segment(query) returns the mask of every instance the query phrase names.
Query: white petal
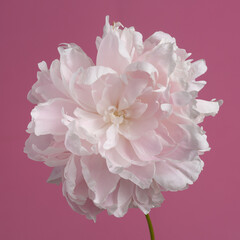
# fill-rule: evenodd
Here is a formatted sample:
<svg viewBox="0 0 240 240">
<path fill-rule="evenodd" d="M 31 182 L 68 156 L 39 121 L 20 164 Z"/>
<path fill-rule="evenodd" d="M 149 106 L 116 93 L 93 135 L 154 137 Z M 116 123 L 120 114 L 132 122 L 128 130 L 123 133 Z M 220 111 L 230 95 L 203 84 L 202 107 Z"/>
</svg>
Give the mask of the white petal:
<svg viewBox="0 0 240 240">
<path fill-rule="evenodd" d="M 192 63 L 191 68 L 191 72 L 193 80 L 194 79 L 205 73 L 207 70 L 207 68 L 205 60 L 201 59 L 201 60 L 196 61 Z"/>
<path fill-rule="evenodd" d="M 214 116 L 218 113 L 220 106 L 220 104 L 221 106 L 223 102 L 221 100 L 219 101 L 207 101 L 199 99 L 196 100 L 196 105 L 195 109 L 199 112 L 207 116 L 212 115 L 210 116 Z"/>
</svg>

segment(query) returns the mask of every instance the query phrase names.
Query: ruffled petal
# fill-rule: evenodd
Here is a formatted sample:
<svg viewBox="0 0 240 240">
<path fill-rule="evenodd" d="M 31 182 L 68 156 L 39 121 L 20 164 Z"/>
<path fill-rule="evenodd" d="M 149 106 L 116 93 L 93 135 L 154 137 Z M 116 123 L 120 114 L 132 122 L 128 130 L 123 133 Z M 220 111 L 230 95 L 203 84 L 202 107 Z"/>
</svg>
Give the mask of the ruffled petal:
<svg viewBox="0 0 240 240">
<path fill-rule="evenodd" d="M 199 123 L 203 121 L 205 116 L 215 116 L 218 112 L 220 107 L 223 103 L 223 101 L 222 100 L 216 101 L 207 101 L 199 99 L 197 99 L 196 102 L 196 106 L 193 107 L 193 109 L 197 111 L 200 114 L 198 114 L 196 119 L 197 123 Z"/>
<path fill-rule="evenodd" d="M 50 76 L 50 72 L 48 69 L 46 62 L 42 61 L 44 62 L 39 63 L 38 66 L 40 70 L 37 74 L 38 81 L 33 85 L 31 90 L 29 92 L 27 97 L 29 101 L 35 104 L 41 103 L 53 98 L 61 98 L 66 96 L 63 93 L 57 89 L 52 80 Z"/>
<path fill-rule="evenodd" d="M 163 148 L 161 140 L 163 140 L 154 132 L 156 131 L 149 131 L 140 138 L 131 142 L 131 144 L 138 157 L 144 161 L 150 161 L 155 159 L 155 156 L 160 154 Z"/>
<path fill-rule="evenodd" d="M 168 79 L 168 78 L 174 70 L 176 65 L 176 54 L 174 51 L 174 44 L 172 43 L 164 43 L 158 45 L 151 50 L 146 52 L 141 56 L 139 57 L 138 61 L 143 61 L 151 63 L 157 69 L 159 74 L 158 83 L 164 86 L 166 86 Z"/>
<path fill-rule="evenodd" d="M 108 198 L 104 203 L 104 205 L 108 211 L 108 213 L 115 216 L 116 217 L 122 217 L 127 213 L 128 209 L 131 205 L 134 188 L 134 184 L 126 180 L 122 179 L 119 182 L 118 187 Z"/>
<path fill-rule="evenodd" d="M 100 155 L 93 155 L 89 156 L 83 157 L 81 161 L 83 173 L 84 178 L 89 188 L 92 192 L 91 197 L 95 204 L 100 204 L 107 198 L 110 193 L 114 191 L 120 178 L 118 175 L 110 173 L 108 169 L 106 164 L 106 160 L 100 157 Z"/>
<path fill-rule="evenodd" d="M 63 116 L 63 112 L 65 112 L 69 115 L 73 115 L 73 111 L 76 107 L 75 103 L 70 100 L 62 99 L 56 99 L 58 98 L 47 101 L 49 102 L 39 104 L 39 105 L 34 108 L 31 113 L 33 122 L 34 122 L 35 126 L 34 131 L 37 136 L 40 135 L 44 135 L 48 134 L 59 135 L 65 134 L 67 129 L 62 122 Z"/>
<path fill-rule="evenodd" d="M 67 131 L 65 139 L 65 145 L 68 150 L 74 154 L 79 156 L 83 156 L 92 154 L 97 152 L 96 147 L 97 142 L 94 136 L 89 133 L 85 128 L 81 126 L 77 120 L 75 120 L 70 123 L 67 126 L 69 130 Z"/>
<path fill-rule="evenodd" d="M 77 212 L 84 215 L 89 219 L 96 221 L 96 215 L 102 211 L 102 209 L 96 206 L 93 202 L 89 197 L 89 190 L 87 185 L 83 177 L 82 173 L 82 169 L 80 161 L 81 161 L 79 157 L 75 157 L 73 155 L 65 168 L 64 172 L 63 193 L 72 209 Z"/>
<path fill-rule="evenodd" d="M 125 83 L 125 87 L 123 91 L 122 92 L 122 96 L 119 103 L 118 108 L 120 110 L 126 109 L 134 103 L 137 97 L 141 96 L 142 93 L 146 87 L 148 83 L 148 80 L 146 79 L 133 78 L 129 78 L 125 80 L 127 80 L 127 83 Z"/>
<path fill-rule="evenodd" d="M 51 167 L 62 166 L 66 164 L 71 154 L 71 153 L 67 151 L 64 145 L 64 141 L 59 141 L 59 142 L 55 140 L 54 136 L 50 135 L 45 135 L 37 136 L 33 133 L 32 133 L 25 143 L 24 151 L 28 156 L 31 159 L 37 161 L 41 161 L 45 163 L 47 165 Z"/>
<path fill-rule="evenodd" d="M 122 135 L 129 140 L 133 140 L 137 139 L 147 132 L 148 131 L 153 130 L 158 127 L 158 122 L 156 118 L 152 117 L 154 118 L 143 119 L 141 118 L 134 120 L 128 120 L 128 122 L 119 126 L 119 131 L 121 135 Z"/>
<path fill-rule="evenodd" d="M 58 48 L 58 49 L 60 56 L 60 63 L 61 63 L 60 67 L 61 75 L 66 81 L 70 81 L 71 78 L 73 73 L 75 72 L 80 68 L 87 68 L 94 65 L 92 61 L 84 52 L 79 46 L 73 43 L 70 44 L 64 44 Z"/>
<path fill-rule="evenodd" d="M 175 191 L 182 190 L 186 188 L 195 181 L 196 181 L 199 175 L 203 168 L 203 163 L 200 158 L 198 158 L 198 157 L 191 161 L 173 161 L 169 160 L 165 161 L 164 160 L 157 163 L 156 164 L 156 170 L 154 180 L 166 191 Z"/>
<path fill-rule="evenodd" d="M 149 164 L 143 167 L 141 166 L 132 165 L 129 167 L 120 172 L 119 174 L 122 178 L 127 179 L 131 181 L 138 186 L 143 189 L 149 188 L 150 184 L 151 185 L 155 172 L 155 164 L 153 163 L 149 163 Z"/>
<path fill-rule="evenodd" d="M 175 39 L 168 34 L 161 31 L 158 31 L 153 34 L 148 38 L 144 41 L 144 51 L 149 51 L 153 49 L 155 47 L 161 43 L 175 43 Z"/>
<path fill-rule="evenodd" d="M 160 207 L 162 202 L 164 201 L 164 197 L 162 196 L 160 187 L 159 186 L 156 182 L 153 182 L 149 188 L 150 189 L 144 189 L 140 188 L 137 186 L 135 187 L 135 191 L 133 196 L 134 204 L 135 205 L 146 215 L 147 214 L 150 212 L 151 208 L 156 207 Z"/>
<path fill-rule="evenodd" d="M 131 61 L 131 57 L 124 44 L 120 39 L 118 33 L 113 30 L 106 34 L 106 35 L 102 40 L 100 45 L 98 49 L 96 64 L 98 66 L 103 66 L 111 68 L 117 72 L 121 73 L 122 72 L 123 72 L 126 67 Z"/>
</svg>

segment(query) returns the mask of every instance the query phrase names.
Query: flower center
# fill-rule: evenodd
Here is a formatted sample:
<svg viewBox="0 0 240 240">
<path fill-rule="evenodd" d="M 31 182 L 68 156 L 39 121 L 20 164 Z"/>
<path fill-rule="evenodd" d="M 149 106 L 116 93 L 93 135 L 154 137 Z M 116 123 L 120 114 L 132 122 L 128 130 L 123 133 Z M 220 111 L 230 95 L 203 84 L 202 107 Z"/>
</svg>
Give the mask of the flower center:
<svg viewBox="0 0 240 240">
<path fill-rule="evenodd" d="M 108 109 L 104 111 L 103 120 L 108 123 L 111 123 L 115 125 L 119 125 L 124 122 L 125 118 L 125 112 L 123 111 L 118 111 L 116 107 L 115 106 L 112 106 L 108 107 Z"/>
</svg>

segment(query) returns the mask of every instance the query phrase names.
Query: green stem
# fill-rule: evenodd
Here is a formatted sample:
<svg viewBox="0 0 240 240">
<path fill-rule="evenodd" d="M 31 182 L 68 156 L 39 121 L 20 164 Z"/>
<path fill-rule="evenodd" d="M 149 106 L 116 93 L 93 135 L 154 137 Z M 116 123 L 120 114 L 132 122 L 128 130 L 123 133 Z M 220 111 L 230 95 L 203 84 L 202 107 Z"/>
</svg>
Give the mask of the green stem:
<svg viewBox="0 0 240 240">
<path fill-rule="evenodd" d="M 149 214 L 147 214 L 146 216 L 145 214 L 147 221 L 148 225 L 151 238 L 151 240 L 155 240 L 155 238 L 152 224 Z"/>
</svg>

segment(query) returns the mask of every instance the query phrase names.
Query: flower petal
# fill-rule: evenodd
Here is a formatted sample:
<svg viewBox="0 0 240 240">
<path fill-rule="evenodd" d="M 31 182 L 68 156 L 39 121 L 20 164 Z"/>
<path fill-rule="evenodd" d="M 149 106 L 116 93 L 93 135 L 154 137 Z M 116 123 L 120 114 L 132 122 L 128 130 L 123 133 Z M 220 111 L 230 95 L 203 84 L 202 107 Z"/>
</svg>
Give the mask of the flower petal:
<svg viewBox="0 0 240 240">
<path fill-rule="evenodd" d="M 79 67 L 86 68 L 87 68 L 93 65 L 92 61 L 84 52 L 79 46 L 73 43 L 69 44 L 64 44 L 58 48 L 58 49 L 60 56 L 60 60 L 61 66 L 60 64 L 60 69 L 62 77 L 68 81 L 70 81 L 71 78 L 73 73 L 77 71 Z"/>
<path fill-rule="evenodd" d="M 107 198 L 110 193 L 114 191 L 120 178 L 118 175 L 110 173 L 107 167 L 105 159 L 101 158 L 100 155 L 90 155 L 92 156 L 87 156 L 82 158 L 81 162 L 83 171 L 83 175 L 86 182 L 89 188 L 93 192 L 93 196 L 91 196 L 91 197 L 95 204 L 100 204 Z"/>
<path fill-rule="evenodd" d="M 120 39 L 117 33 L 113 30 L 114 31 L 109 31 L 106 35 L 102 40 L 99 47 L 97 55 L 96 65 L 99 66 L 103 66 L 111 68 L 117 72 L 121 73 L 122 72 L 123 72 L 127 65 L 131 62 L 131 58 L 124 44 Z"/>
<path fill-rule="evenodd" d="M 61 135 L 65 133 L 67 129 L 66 128 L 62 123 L 63 115 L 62 111 L 64 111 L 68 113 L 68 115 L 72 115 L 74 110 L 76 106 L 75 103 L 70 100 L 62 99 L 56 99 L 58 98 L 47 101 L 49 102 L 39 104 L 39 105 L 34 108 L 31 113 L 33 121 L 34 121 L 35 127 L 34 131 L 37 136 L 40 135 L 52 134 L 55 135 Z"/>
<path fill-rule="evenodd" d="M 148 131 L 150 132 L 146 132 L 143 136 L 136 140 L 132 141 L 131 140 L 131 144 L 136 153 L 138 157 L 144 161 L 150 161 L 156 159 L 153 157 L 159 154 L 160 154 L 163 148 L 161 141 L 162 139 L 158 137 L 158 135 L 154 132 L 156 131 Z"/>
<path fill-rule="evenodd" d="M 119 174 L 122 178 L 127 179 L 131 181 L 138 186 L 143 189 L 149 188 L 150 184 L 151 185 L 155 172 L 155 164 L 153 163 L 151 163 L 143 167 L 141 166 L 132 165 L 121 172 Z"/>
<path fill-rule="evenodd" d="M 154 179 L 156 180 L 156 182 L 160 184 L 162 188 L 166 191 L 175 191 L 182 190 L 188 187 L 188 185 L 194 183 L 192 182 L 196 181 L 199 175 L 203 168 L 203 163 L 200 158 L 195 158 L 194 160 L 190 161 L 173 161 L 169 160 L 165 161 L 164 160 L 157 163 L 156 164 L 156 171 Z"/>
<path fill-rule="evenodd" d="M 103 146 L 104 149 L 108 150 L 116 146 L 118 141 L 118 127 L 113 124 L 107 129 L 106 136 L 107 138 Z"/>
</svg>

